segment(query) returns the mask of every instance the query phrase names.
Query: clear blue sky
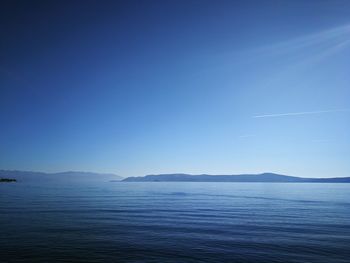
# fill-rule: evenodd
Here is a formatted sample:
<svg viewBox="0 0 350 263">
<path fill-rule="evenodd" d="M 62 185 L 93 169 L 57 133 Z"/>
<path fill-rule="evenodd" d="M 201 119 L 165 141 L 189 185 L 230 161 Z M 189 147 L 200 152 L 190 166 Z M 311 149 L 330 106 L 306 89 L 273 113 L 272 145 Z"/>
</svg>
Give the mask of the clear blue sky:
<svg viewBox="0 0 350 263">
<path fill-rule="evenodd" d="M 0 8 L 0 168 L 45 171 L 79 170 L 116 173 L 125 176 L 176 172 L 222 174 L 275 172 L 298 176 L 317 177 L 350 176 L 350 1 L 258 1 L 2 1 Z"/>
</svg>

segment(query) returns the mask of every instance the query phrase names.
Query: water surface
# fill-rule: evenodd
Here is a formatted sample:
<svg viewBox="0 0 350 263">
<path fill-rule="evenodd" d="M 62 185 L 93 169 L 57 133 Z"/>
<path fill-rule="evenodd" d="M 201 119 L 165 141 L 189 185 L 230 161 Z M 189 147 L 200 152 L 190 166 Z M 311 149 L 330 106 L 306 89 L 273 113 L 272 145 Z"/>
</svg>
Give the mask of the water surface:
<svg viewBox="0 0 350 263">
<path fill-rule="evenodd" d="M 124 182 L 76 183 L 20 183 L 0 184 L 0 262 L 196 262 L 334 262 L 350 262 L 350 184 L 290 183 L 206 183 L 178 182 L 128 183 Z"/>
</svg>

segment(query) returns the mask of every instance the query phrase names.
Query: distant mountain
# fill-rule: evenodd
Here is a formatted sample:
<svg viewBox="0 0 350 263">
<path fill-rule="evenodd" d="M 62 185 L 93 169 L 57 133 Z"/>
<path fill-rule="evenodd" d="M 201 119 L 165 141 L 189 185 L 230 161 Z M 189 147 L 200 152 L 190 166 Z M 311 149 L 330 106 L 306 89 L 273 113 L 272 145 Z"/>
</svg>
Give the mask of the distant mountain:
<svg viewBox="0 0 350 263">
<path fill-rule="evenodd" d="M 0 170 L 0 178 L 11 178 L 15 179 L 19 182 L 24 181 L 82 181 L 80 180 L 89 181 L 108 181 L 112 180 L 119 181 L 123 179 L 122 177 L 114 174 L 95 173 L 91 172 L 67 171 L 68 172 L 50 173 L 37 172 L 27 171 L 5 170 Z"/>
<path fill-rule="evenodd" d="M 338 178 L 304 178 L 284 175 L 272 173 L 264 173 L 260 174 L 251 174 L 229 175 L 213 175 L 203 174 L 199 175 L 181 174 L 170 174 L 148 175 L 141 177 L 129 177 L 121 181 L 128 182 L 286 182 L 303 183 L 307 182 L 328 183 L 350 183 L 350 177 Z"/>
</svg>

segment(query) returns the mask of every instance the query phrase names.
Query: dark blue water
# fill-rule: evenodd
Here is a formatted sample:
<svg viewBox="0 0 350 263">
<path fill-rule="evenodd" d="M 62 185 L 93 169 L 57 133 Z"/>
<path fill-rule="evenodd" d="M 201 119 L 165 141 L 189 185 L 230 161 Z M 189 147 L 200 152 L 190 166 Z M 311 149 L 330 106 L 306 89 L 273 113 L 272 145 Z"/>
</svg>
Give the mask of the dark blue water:
<svg viewBox="0 0 350 263">
<path fill-rule="evenodd" d="M 104 183 L 43 184 L 39 185 L 24 183 L 0 184 L 0 262 L 285 262 L 350 262 L 350 184 L 217 183 Z"/>
</svg>

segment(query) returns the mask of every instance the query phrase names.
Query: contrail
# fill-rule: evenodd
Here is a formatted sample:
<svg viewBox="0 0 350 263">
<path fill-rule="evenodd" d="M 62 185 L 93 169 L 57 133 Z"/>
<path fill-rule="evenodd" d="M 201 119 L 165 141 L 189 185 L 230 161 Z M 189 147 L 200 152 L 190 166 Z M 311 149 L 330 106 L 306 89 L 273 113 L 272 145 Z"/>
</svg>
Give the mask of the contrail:
<svg viewBox="0 0 350 263">
<path fill-rule="evenodd" d="M 342 112 L 346 112 L 350 111 L 350 109 L 336 109 L 335 110 L 331 110 L 313 111 L 299 112 L 285 113 L 275 114 L 257 115 L 252 117 L 255 118 L 264 118 L 275 117 L 292 116 L 307 115 L 318 114 L 327 113 Z"/>
</svg>

